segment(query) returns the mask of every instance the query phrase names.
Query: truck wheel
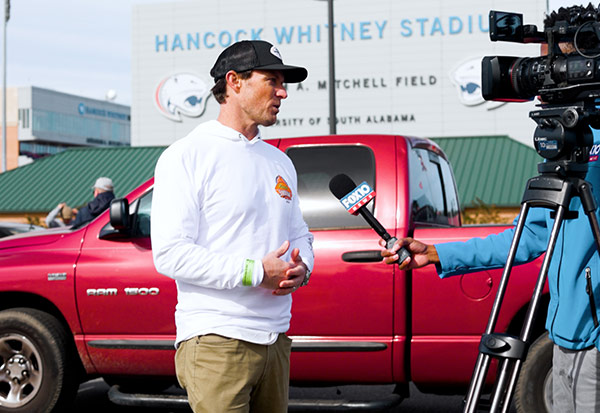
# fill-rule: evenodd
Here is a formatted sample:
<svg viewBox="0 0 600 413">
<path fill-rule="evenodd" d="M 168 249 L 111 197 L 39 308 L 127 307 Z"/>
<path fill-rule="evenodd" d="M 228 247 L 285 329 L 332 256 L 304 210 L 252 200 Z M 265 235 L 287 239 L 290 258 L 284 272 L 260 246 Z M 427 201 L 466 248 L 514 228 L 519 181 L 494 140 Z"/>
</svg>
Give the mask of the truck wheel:
<svg viewBox="0 0 600 413">
<path fill-rule="evenodd" d="M 548 337 L 548 333 L 544 333 L 531 346 L 521 370 L 515 393 L 515 403 L 518 413 L 548 413 L 552 412 L 552 365 L 553 343 Z"/>
<path fill-rule="evenodd" d="M 73 400 L 78 387 L 78 372 L 71 350 L 73 346 L 68 334 L 56 318 L 39 310 L 23 308 L 0 311 L 0 412 L 18 413 L 23 412 L 51 412 L 64 411 Z"/>
</svg>

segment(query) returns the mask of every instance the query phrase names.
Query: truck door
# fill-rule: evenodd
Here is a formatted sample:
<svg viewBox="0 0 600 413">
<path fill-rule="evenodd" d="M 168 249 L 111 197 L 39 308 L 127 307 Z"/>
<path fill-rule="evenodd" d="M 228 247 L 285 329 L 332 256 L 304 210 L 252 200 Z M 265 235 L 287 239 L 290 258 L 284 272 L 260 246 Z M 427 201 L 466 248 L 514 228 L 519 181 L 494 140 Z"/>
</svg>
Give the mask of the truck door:
<svg viewBox="0 0 600 413">
<path fill-rule="evenodd" d="M 411 349 L 411 379 L 419 385 L 442 383 L 464 387 L 470 380 L 478 351 L 481 335 L 485 330 L 502 272 L 501 269 L 478 272 L 440 279 L 432 265 L 412 271 L 412 305 L 411 316 L 412 330 Z M 428 244 L 467 240 L 474 237 L 484 237 L 491 233 L 500 232 L 509 226 L 460 226 L 458 203 L 452 170 L 443 153 L 414 144 L 409 153 L 411 217 L 414 227 L 413 237 Z M 506 331 L 511 320 L 527 303 L 533 290 L 533 283 L 537 274 L 538 264 L 531 266 L 518 266 L 514 268 L 500 318 L 497 324 L 497 331 Z M 534 274 L 526 274 L 534 268 Z"/>
<path fill-rule="evenodd" d="M 90 356 L 96 367 L 104 374 L 116 373 L 121 374 L 170 375 L 174 374 L 173 360 L 175 331 L 174 318 L 176 299 L 176 288 L 173 280 L 156 272 L 153 263 L 150 239 L 150 211 L 152 200 L 152 190 L 150 189 L 133 201 L 130 206 L 135 229 L 129 236 L 104 237 L 105 230 L 110 229 L 108 211 L 91 224 L 87 231 L 76 270 L 77 298 L 81 322 Z"/>
<path fill-rule="evenodd" d="M 394 141 L 391 137 L 373 139 L 352 137 L 325 137 L 321 139 L 283 139 L 279 147 L 292 159 L 298 174 L 298 194 L 304 218 L 314 236 L 315 265 L 309 285 L 294 293 L 291 326 L 288 334 L 293 338 L 292 379 L 356 381 L 389 381 L 392 376 L 392 342 L 404 340 L 403 332 L 395 336 L 393 330 L 394 283 L 394 269 L 382 263 L 378 245 L 378 236 L 365 222 L 362 217 L 349 215 L 329 189 L 329 181 L 337 174 L 346 173 L 357 185 L 365 181 L 377 191 L 377 197 L 368 206 L 378 219 L 391 230 L 395 220 L 394 212 L 396 203 Z M 402 295 L 397 305 L 404 305 Z"/>
</svg>

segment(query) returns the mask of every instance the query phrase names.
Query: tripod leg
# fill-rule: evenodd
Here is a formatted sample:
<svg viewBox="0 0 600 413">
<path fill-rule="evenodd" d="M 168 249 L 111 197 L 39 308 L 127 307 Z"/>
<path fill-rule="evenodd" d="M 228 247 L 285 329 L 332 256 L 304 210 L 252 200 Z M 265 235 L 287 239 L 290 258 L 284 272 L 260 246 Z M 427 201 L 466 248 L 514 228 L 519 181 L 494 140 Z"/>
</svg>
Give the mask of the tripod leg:
<svg viewBox="0 0 600 413">
<path fill-rule="evenodd" d="M 597 205 L 591 191 L 591 185 L 584 179 L 543 174 L 529 180 L 523 199 L 523 205 L 505 266 L 485 332 L 482 336 L 479 348 L 479 353 L 467 395 L 464 402 L 464 413 L 475 413 L 485 381 L 492 357 L 500 360 L 497 380 L 492 391 L 490 413 L 508 412 L 521 367 L 526 357 L 536 314 L 538 310 L 550 265 L 560 230 L 574 192 L 579 196 L 591 227 L 598 250 L 600 250 L 600 229 L 596 215 Z M 521 333 L 518 338 L 494 332 L 499 313 L 524 226 L 529 206 L 539 206 L 556 210 L 556 214 L 542 265 L 531 301 L 527 311 Z"/>
<path fill-rule="evenodd" d="M 515 364 L 512 370 L 512 374 L 510 378 L 508 387 L 506 393 L 505 400 L 502 407 L 502 413 L 507 413 L 509 409 L 511 402 L 516 386 L 521 368 L 523 364 L 523 360 L 515 360 L 514 362 Z"/>
<path fill-rule="evenodd" d="M 560 205 L 557 209 L 556 215 L 548 243 L 547 249 L 532 297 L 519 338 L 519 340 L 525 343 L 529 343 L 532 328 L 542 295 L 544 286 L 552 257 L 565 214 L 566 206 Z M 494 388 L 492 402 L 490 412 L 507 412 L 514 392 L 523 360 L 519 359 L 504 359 L 502 365 L 499 376 Z"/>
<path fill-rule="evenodd" d="M 485 378 L 488 371 L 491 359 L 489 355 L 480 352 L 477 359 L 470 385 L 467 395 L 464 401 L 464 406 L 463 413 L 476 413 L 477 403 L 481 395 L 482 390 L 485 383 Z"/>
<path fill-rule="evenodd" d="M 516 254 L 518 245 L 525 223 L 530 205 L 525 201 L 522 206 L 521 210 L 509 252 L 507 260 L 493 305 L 485 332 L 486 335 L 493 333 L 499 314 L 500 309 L 504 296 Z M 464 413 L 475 413 L 478 401 L 481 395 L 489 367 L 490 363 L 490 355 L 479 352 L 470 384 L 469 389 L 464 401 Z"/>
</svg>

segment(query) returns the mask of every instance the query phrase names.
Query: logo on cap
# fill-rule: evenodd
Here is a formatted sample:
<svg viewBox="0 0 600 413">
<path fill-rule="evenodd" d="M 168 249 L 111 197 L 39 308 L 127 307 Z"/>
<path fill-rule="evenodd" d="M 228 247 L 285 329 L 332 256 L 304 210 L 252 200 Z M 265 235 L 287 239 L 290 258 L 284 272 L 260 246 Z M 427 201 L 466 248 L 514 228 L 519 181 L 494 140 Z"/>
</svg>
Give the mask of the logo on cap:
<svg viewBox="0 0 600 413">
<path fill-rule="evenodd" d="M 210 90 L 206 82 L 196 75 L 189 73 L 179 73 L 167 77 L 160 82 L 156 89 L 154 102 L 159 112 L 169 119 L 180 122 L 182 121 L 182 115 L 190 117 L 199 117 L 205 112 L 207 99 L 210 95 Z"/>
<path fill-rule="evenodd" d="M 280 60 L 282 60 L 283 61 L 282 57 L 278 49 L 274 46 L 272 46 L 270 50 L 271 54 L 272 54 Z"/>
</svg>

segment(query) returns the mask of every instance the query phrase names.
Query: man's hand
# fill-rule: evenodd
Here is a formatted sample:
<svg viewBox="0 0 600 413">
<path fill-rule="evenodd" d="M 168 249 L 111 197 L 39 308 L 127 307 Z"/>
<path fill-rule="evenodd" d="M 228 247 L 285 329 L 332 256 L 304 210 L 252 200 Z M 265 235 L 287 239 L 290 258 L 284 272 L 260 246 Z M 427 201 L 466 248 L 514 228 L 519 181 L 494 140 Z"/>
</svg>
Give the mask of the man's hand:
<svg viewBox="0 0 600 413">
<path fill-rule="evenodd" d="M 308 269 L 300 257 L 298 248 L 294 248 L 291 253 L 291 257 L 288 263 L 290 267 L 288 269 L 285 274 L 286 278 L 280 282 L 277 289 L 272 293 L 276 295 L 285 295 L 296 291 L 301 285 L 304 279 Z"/>
<path fill-rule="evenodd" d="M 422 267 L 429 264 L 435 264 L 439 263 L 439 258 L 436 250 L 434 246 L 425 244 L 412 238 L 404 238 L 399 240 L 392 246 L 391 250 L 386 248 L 386 242 L 382 239 L 378 242 L 384 249 L 381 253 L 386 264 L 394 264 L 398 259 L 397 251 L 402 247 L 407 249 L 411 256 L 401 263 L 399 267 L 400 270 L 408 270 Z"/>
<path fill-rule="evenodd" d="M 300 286 L 303 281 L 308 268 L 302 261 L 297 248 L 292 249 L 290 260 L 287 262 L 280 258 L 288 251 L 290 245 L 289 241 L 285 241 L 278 249 L 267 254 L 262 260 L 264 272 L 263 280 L 260 286 L 268 289 L 272 289 L 274 295 L 284 295 L 292 293 Z"/>
</svg>

